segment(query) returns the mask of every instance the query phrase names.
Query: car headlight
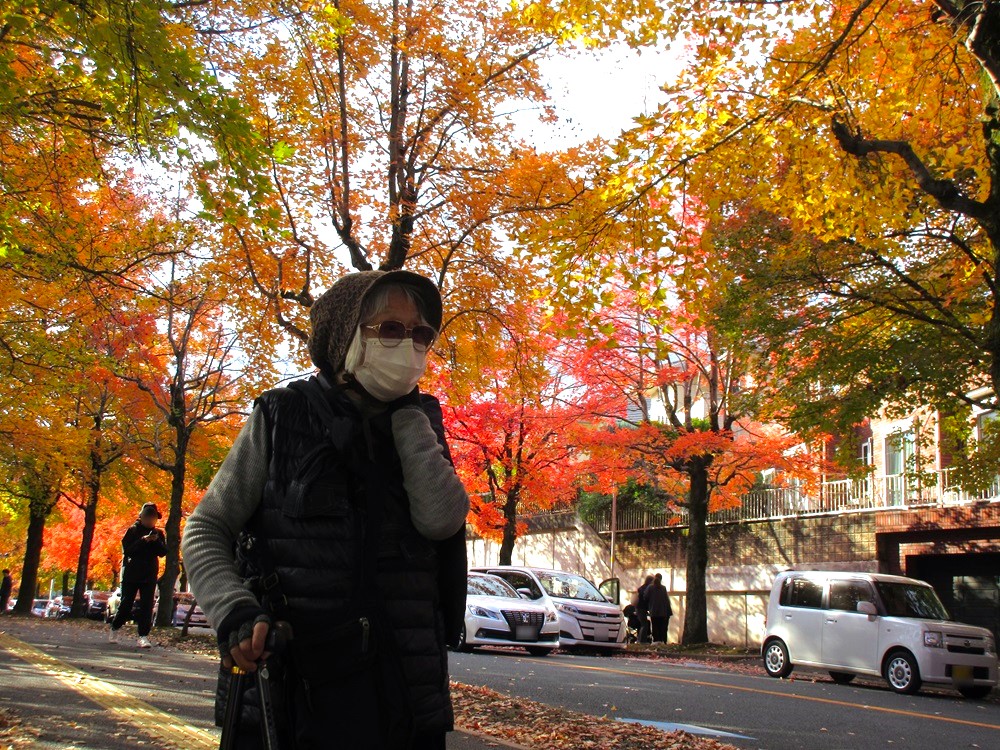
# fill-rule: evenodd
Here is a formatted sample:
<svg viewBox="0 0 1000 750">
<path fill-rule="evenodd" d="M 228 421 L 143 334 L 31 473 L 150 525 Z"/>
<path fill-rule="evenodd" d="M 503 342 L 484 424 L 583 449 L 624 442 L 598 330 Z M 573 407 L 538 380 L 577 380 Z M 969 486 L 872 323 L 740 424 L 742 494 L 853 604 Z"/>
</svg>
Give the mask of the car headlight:
<svg viewBox="0 0 1000 750">
<path fill-rule="evenodd" d="M 934 648 L 944 648 L 944 641 L 943 634 L 938 631 L 924 631 L 924 646 Z"/>
<path fill-rule="evenodd" d="M 988 655 L 997 656 L 997 652 L 995 640 L 992 636 L 987 636 L 986 639 L 985 653 Z"/>
<path fill-rule="evenodd" d="M 491 619 L 498 620 L 502 619 L 499 613 L 493 611 L 480 606 L 468 605 L 468 611 L 475 616 Z"/>
<path fill-rule="evenodd" d="M 559 610 L 568 614 L 575 616 L 580 614 L 579 609 L 573 605 L 564 603 L 557 603 L 556 606 Z"/>
</svg>

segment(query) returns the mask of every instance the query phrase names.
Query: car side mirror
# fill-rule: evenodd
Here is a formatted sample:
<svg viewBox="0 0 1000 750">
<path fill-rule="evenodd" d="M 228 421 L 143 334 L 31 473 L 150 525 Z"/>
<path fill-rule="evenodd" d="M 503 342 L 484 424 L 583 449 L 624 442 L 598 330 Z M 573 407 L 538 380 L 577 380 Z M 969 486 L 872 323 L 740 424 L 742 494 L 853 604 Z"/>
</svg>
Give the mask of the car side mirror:
<svg viewBox="0 0 1000 750">
<path fill-rule="evenodd" d="M 860 601 L 857 605 L 857 612 L 871 616 L 877 616 L 878 612 L 875 604 L 869 601 Z"/>
<path fill-rule="evenodd" d="M 530 600 L 534 598 L 530 589 L 526 588 L 519 588 L 515 590 L 522 598 Z"/>
</svg>

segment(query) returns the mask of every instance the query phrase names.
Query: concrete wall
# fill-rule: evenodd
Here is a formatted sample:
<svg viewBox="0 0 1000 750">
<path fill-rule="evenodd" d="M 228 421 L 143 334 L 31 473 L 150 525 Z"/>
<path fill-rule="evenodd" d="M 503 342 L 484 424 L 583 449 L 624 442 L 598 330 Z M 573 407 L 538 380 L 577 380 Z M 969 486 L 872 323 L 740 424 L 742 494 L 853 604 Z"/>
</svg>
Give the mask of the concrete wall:
<svg viewBox="0 0 1000 750">
<path fill-rule="evenodd" d="M 779 571 L 794 568 L 878 571 L 874 514 L 857 514 L 841 516 L 787 519 L 709 527 L 709 567 L 706 580 L 709 640 L 738 647 L 757 648 L 764 630 L 767 600 L 773 579 Z M 622 580 L 623 606 L 648 574 L 661 573 L 668 589 L 674 613 L 669 626 L 669 641 L 678 642 L 683 625 L 686 583 L 685 568 L 686 529 L 667 529 L 647 532 L 621 533 L 616 536 L 615 575 Z M 610 549 L 607 539 L 569 513 L 556 522 L 534 527 L 517 541 L 513 555 L 513 564 L 553 568 L 579 573 L 597 583 L 611 576 Z M 469 566 L 495 565 L 499 560 L 499 543 L 471 537 L 468 542 Z"/>
<path fill-rule="evenodd" d="M 597 584 L 611 576 L 608 544 L 588 525 L 579 520 L 574 514 L 560 514 L 557 522 L 548 525 L 530 524 L 528 532 L 517 539 L 512 556 L 512 564 L 563 570 L 583 575 Z M 466 540 L 470 567 L 499 564 L 500 543 L 475 537 Z"/>
</svg>

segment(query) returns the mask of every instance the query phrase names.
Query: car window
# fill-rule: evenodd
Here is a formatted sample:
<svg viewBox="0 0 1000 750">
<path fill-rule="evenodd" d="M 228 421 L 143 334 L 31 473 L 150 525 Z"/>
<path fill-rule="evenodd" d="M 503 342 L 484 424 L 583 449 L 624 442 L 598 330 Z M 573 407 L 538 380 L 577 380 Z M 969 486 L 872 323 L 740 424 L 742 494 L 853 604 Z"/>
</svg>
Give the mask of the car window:
<svg viewBox="0 0 1000 750">
<path fill-rule="evenodd" d="M 608 603 L 604 597 L 590 581 L 579 576 L 558 572 L 536 571 L 541 584 L 550 596 L 561 598 Z"/>
<path fill-rule="evenodd" d="M 806 578 L 788 578 L 783 586 L 780 604 L 786 606 L 816 608 L 822 608 L 823 587 L 822 583 Z"/>
<path fill-rule="evenodd" d="M 885 606 L 887 615 L 913 618 L 949 620 L 950 616 L 932 588 L 928 586 L 915 584 L 893 583 L 881 581 L 876 584 Z"/>
<path fill-rule="evenodd" d="M 539 587 L 532 577 L 527 574 L 520 571 L 492 570 L 489 572 L 508 582 L 515 589 L 526 589 L 530 591 L 533 599 L 540 598 L 543 594 Z"/>
<path fill-rule="evenodd" d="M 834 610 L 857 612 L 857 604 L 862 601 L 873 602 L 873 591 L 867 582 L 863 581 L 837 580 L 831 582 L 830 588 L 829 609 Z"/>
<path fill-rule="evenodd" d="M 497 577 L 489 576 L 481 576 L 469 575 L 467 583 L 467 594 L 519 599 L 520 595 L 504 580 Z"/>
</svg>

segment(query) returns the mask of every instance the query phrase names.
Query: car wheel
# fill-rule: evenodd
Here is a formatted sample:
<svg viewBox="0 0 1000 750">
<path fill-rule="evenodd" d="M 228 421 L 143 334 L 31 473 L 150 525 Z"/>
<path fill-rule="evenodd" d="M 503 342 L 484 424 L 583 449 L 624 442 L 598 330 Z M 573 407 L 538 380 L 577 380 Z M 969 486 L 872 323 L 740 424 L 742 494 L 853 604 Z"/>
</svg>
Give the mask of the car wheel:
<svg viewBox="0 0 1000 750">
<path fill-rule="evenodd" d="M 891 654 L 885 662 L 884 677 L 893 691 L 902 694 L 912 694 L 918 692 L 921 686 L 921 680 L 918 667 L 914 657 L 908 652 L 898 651 Z"/>
<path fill-rule="evenodd" d="M 467 634 L 465 625 L 463 625 L 461 630 L 459 642 L 456 648 L 457 651 L 465 653 L 470 653 L 473 649 L 467 642 Z"/>
<path fill-rule="evenodd" d="M 853 681 L 856 675 L 852 673 L 834 671 L 830 671 L 829 673 L 834 682 L 838 684 L 848 684 Z"/>
<path fill-rule="evenodd" d="M 530 655 L 538 657 L 543 657 L 547 656 L 554 650 L 546 647 L 532 647 L 530 646 L 525 648 Z"/>
<path fill-rule="evenodd" d="M 989 695 L 992 690 L 992 686 L 980 686 L 967 686 L 958 688 L 962 696 L 968 699 L 978 700 L 984 698 Z"/>
<path fill-rule="evenodd" d="M 763 657 L 765 670 L 769 676 L 777 678 L 783 678 L 788 676 L 792 672 L 793 666 L 790 659 L 787 647 L 781 639 L 773 639 L 766 644 Z"/>
</svg>

